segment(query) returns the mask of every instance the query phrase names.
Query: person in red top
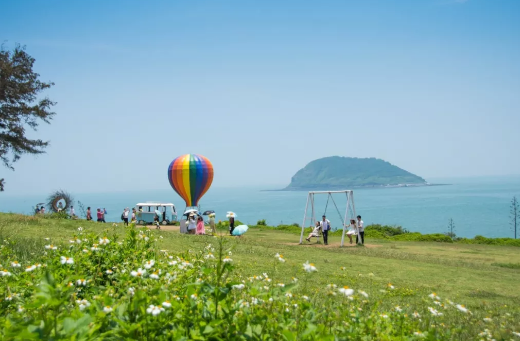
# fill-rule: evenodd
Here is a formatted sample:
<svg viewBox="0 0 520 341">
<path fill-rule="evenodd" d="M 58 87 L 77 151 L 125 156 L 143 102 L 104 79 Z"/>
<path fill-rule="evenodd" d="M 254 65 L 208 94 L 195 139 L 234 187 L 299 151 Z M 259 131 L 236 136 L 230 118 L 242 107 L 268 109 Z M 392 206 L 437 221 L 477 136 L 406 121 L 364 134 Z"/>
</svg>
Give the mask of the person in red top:
<svg viewBox="0 0 520 341">
<path fill-rule="evenodd" d="M 103 220 L 103 215 L 100 209 L 98 207 L 97 212 L 97 222 L 102 222 Z"/>
<path fill-rule="evenodd" d="M 87 211 L 86 216 L 87 221 L 93 220 L 92 219 L 91 212 L 91 208 L 89 207 L 87 207 Z"/>
</svg>

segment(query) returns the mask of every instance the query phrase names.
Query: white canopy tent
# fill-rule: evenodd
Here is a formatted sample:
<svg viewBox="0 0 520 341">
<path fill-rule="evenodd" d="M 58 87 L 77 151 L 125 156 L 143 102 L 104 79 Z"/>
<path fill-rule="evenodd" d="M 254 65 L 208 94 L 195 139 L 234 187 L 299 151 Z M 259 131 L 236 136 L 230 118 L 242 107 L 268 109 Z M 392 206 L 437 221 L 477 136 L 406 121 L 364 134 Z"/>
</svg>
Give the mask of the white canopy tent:
<svg viewBox="0 0 520 341">
<path fill-rule="evenodd" d="M 351 218 L 352 219 L 356 219 L 355 207 L 354 202 L 354 195 L 352 190 L 344 190 L 340 191 L 309 191 L 308 194 L 307 200 L 302 227 L 300 240 L 300 244 L 304 243 L 303 242 L 304 230 L 307 222 L 309 219 L 313 228 L 316 222 L 315 212 L 314 199 L 315 194 L 327 194 L 327 206 L 328 204 L 328 200 L 331 199 L 336 207 L 340 216 L 342 220 L 342 225 L 343 230 L 341 242 L 341 248 L 344 244 L 344 240 L 346 231 L 345 222 L 349 222 Z M 344 215 L 344 219 L 342 216 L 333 198 L 333 194 L 344 194 L 347 200 Z"/>
</svg>

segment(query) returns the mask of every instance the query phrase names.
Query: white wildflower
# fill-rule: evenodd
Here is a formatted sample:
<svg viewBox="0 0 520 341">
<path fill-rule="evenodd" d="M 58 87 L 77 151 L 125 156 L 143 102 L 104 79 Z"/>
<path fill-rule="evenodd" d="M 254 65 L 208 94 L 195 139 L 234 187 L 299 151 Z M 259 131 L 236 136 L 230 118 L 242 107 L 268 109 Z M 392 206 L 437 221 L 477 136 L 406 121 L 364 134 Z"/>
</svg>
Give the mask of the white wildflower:
<svg viewBox="0 0 520 341">
<path fill-rule="evenodd" d="M 396 306 L 394 309 L 398 312 L 402 312 L 402 308 L 400 306 Z"/>
<path fill-rule="evenodd" d="M 106 245 L 110 243 L 110 240 L 106 237 L 101 238 L 99 240 L 99 244 L 104 245 Z"/>
<path fill-rule="evenodd" d="M 456 304 L 456 308 L 460 311 L 464 313 L 468 313 L 470 311 L 463 305 L 458 304 L 457 306 Z"/>
<path fill-rule="evenodd" d="M 82 311 L 86 308 L 87 308 L 91 305 L 90 302 L 84 299 L 82 300 L 76 300 L 76 302 L 78 305 L 80 310 Z"/>
<path fill-rule="evenodd" d="M 157 316 L 159 314 L 163 311 L 164 311 L 164 307 L 163 309 L 162 306 L 158 305 L 159 306 L 150 305 L 146 310 L 148 314 L 152 314 L 153 316 Z"/>
<path fill-rule="evenodd" d="M 154 272 L 150 275 L 150 278 L 155 279 L 159 279 L 159 272 L 156 271 Z"/>
<path fill-rule="evenodd" d="M 104 312 L 108 314 L 109 313 L 113 311 L 113 308 L 110 306 L 105 306 L 103 309 Z"/>
<path fill-rule="evenodd" d="M 131 287 L 128 289 L 128 294 L 132 296 L 134 296 L 135 292 L 135 288 Z"/>
<path fill-rule="evenodd" d="M 142 277 L 145 273 L 146 275 L 146 270 L 144 270 L 140 268 L 136 271 L 132 271 L 131 273 L 131 276 L 136 277 Z"/>
<path fill-rule="evenodd" d="M 153 260 L 146 261 L 144 267 L 146 268 L 144 269 L 149 269 L 153 267 L 155 263 L 156 262 L 152 259 Z"/>
<path fill-rule="evenodd" d="M 171 303 L 170 301 L 166 301 L 162 303 L 162 307 L 163 306 L 167 308 L 170 308 L 171 307 Z"/>
<path fill-rule="evenodd" d="M 234 285 L 233 284 L 232 289 L 241 290 L 245 288 L 245 285 L 243 284 L 236 284 L 238 285 Z"/>
<path fill-rule="evenodd" d="M 440 300 L 440 297 L 435 293 L 430 293 L 432 294 L 428 295 L 429 297 L 436 300 Z"/>
<path fill-rule="evenodd" d="M 72 264 L 74 263 L 73 258 L 69 257 L 61 256 L 61 259 L 60 260 L 61 264 Z"/>
<path fill-rule="evenodd" d="M 281 254 L 277 253 L 275 256 L 275 258 L 279 260 L 281 262 L 285 262 L 285 260 Z"/>
<path fill-rule="evenodd" d="M 222 261 L 225 263 L 231 263 L 233 260 L 228 256 L 226 256 Z"/>
<path fill-rule="evenodd" d="M 77 285 L 82 286 L 86 286 L 87 282 L 85 279 L 78 279 L 76 282 Z"/>
<path fill-rule="evenodd" d="M 364 291 L 363 291 L 359 290 L 361 291 L 357 291 L 366 298 L 368 298 L 369 295 Z"/>
<path fill-rule="evenodd" d="M 317 270 L 314 264 L 307 261 L 307 262 L 303 264 L 303 269 L 307 272 L 312 272 L 317 271 Z"/>
<path fill-rule="evenodd" d="M 11 266 L 17 268 L 17 267 L 21 267 L 21 264 L 19 262 L 15 261 L 13 261 L 12 263 L 11 261 Z"/>
<path fill-rule="evenodd" d="M 56 250 L 57 250 L 57 247 L 51 244 L 50 245 L 46 245 L 45 248 L 45 249 Z"/>
<path fill-rule="evenodd" d="M 344 286 L 344 287 L 339 289 L 339 292 L 345 295 L 345 296 L 349 296 L 353 295 L 354 291 L 354 290 L 349 288 L 348 286 Z"/>
</svg>

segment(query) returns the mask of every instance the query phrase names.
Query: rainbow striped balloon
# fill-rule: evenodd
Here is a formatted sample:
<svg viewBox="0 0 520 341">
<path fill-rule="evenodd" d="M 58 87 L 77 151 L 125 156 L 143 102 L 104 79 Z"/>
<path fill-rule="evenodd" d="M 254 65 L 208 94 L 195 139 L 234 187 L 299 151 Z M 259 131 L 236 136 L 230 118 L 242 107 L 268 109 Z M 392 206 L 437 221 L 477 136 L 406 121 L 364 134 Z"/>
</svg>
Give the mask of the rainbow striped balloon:
<svg viewBox="0 0 520 341">
<path fill-rule="evenodd" d="M 212 184 L 214 173 L 213 167 L 210 161 L 204 156 L 193 154 L 186 154 L 175 159 L 171 162 L 168 168 L 168 177 L 171 187 L 185 200 L 187 208 L 197 206 L 200 199 L 208 190 Z"/>
</svg>

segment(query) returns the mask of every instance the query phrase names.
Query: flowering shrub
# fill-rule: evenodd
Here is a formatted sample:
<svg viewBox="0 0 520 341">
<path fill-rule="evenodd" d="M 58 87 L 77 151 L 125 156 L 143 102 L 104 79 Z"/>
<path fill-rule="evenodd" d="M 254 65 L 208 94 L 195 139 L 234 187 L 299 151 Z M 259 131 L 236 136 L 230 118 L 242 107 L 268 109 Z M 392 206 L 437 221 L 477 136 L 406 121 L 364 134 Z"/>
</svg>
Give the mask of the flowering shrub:
<svg viewBox="0 0 520 341">
<path fill-rule="evenodd" d="M 224 238 L 207 238 L 218 245 L 207 244 L 198 251 L 191 250 L 175 253 L 165 250 L 158 250 L 153 232 L 139 231 L 131 226 L 122 240 L 116 235 L 96 235 L 85 230 L 78 231 L 66 244 L 49 244 L 42 249 L 43 256 L 20 263 L 8 240 L 2 244 L 0 270 L 0 339 L 135 340 L 222 339 L 253 340 L 279 339 L 286 340 L 327 340 L 342 339 L 387 340 L 510 339 L 519 336 L 518 315 L 487 310 L 475 310 L 432 293 L 417 306 L 384 304 L 387 297 L 404 297 L 409 294 L 407 289 L 401 289 L 389 283 L 382 288 L 357 288 L 355 283 L 332 283 L 322 288 L 310 288 L 307 280 L 320 274 L 320 269 L 310 262 L 300 264 L 300 275 L 289 283 L 281 283 L 272 279 L 289 264 L 282 254 L 273 255 L 273 272 L 242 278 Z"/>
</svg>

